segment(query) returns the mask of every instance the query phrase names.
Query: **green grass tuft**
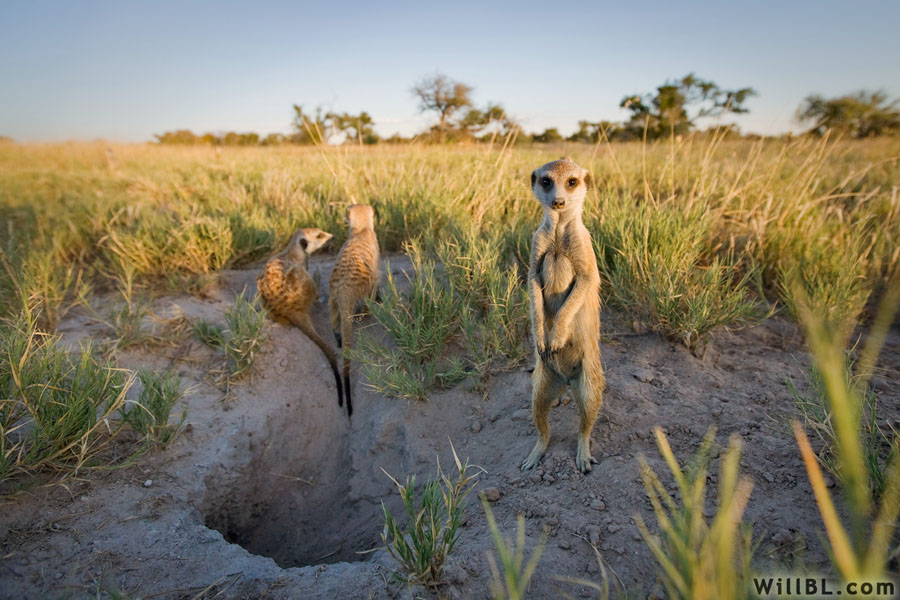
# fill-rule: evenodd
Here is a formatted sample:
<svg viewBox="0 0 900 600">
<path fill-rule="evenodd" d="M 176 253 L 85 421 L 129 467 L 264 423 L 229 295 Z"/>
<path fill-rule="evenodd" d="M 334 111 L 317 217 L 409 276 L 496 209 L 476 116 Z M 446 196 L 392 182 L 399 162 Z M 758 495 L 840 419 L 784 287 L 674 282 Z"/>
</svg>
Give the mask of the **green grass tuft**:
<svg viewBox="0 0 900 600">
<path fill-rule="evenodd" d="M 382 539 L 388 552 L 398 563 L 407 582 L 420 584 L 432 588 L 441 585 L 444 565 L 460 536 L 459 528 L 465 511 L 467 497 L 474 487 L 476 474 L 470 473 L 471 468 L 468 461 L 461 462 L 451 444 L 458 475 L 453 478 L 443 472 L 438 462 L 437 478 L 427 481 L 417 499 L 414 476 L 408 476 L 404 484 L 385 472 L 398 489 L 406 511 L 407 523 L 401 527 L 388 508 L 382 504 L 385 520 Z"/>
<path fill-rule="evenodd" d="M 133 404 L 123 415 L 123 419 L 137 432 L 149 440 L 165 445 L 172 441 L 179 431 L 187 415 L 187 408 L 183 408 L 180 421 L 176 424 L 169 424 L 170 414 L 174 406 L 183 396 L 178 375 L 173 372 L 157 373 L 142 369 L 138 373 L 142 388 L 138 402 Z"/>
</svg>

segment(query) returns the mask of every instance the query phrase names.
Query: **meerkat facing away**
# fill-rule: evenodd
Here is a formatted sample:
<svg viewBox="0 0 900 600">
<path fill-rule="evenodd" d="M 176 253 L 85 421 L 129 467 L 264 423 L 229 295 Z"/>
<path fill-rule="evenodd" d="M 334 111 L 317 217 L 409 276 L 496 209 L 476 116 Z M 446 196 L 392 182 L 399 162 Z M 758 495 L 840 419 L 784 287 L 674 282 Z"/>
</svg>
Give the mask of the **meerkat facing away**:
<svg viewBox="0 0 900 600">
<path fill-rule="evenodd" d="M 374 229 L 374 210 L 372 206 L 357 204 L 346 208 L 345 220 L 349 227 L 349 237 L 341 249 L 331 274 L 329 285 L 329 306 L 334 334 L 339 347 L 351 347 L 352 319 L 360 304 L 367 298 L 374 297 L 379 279 L 379 245 Z M 343 387 L 347 402 L 348 417 L 352 414 L 351 388 L 349 378 L 349 360 L 345 353 L 343 359 Z"/>
<path fill-rule="evenodd" d="M 334 375 L 337 389 L 339 406 L 342 402 L 342 384 L 338 369 L 336 353 L 327 344 L 314 328 L 310 316 L 311 307 L 318 298 L 317 285 L 307 270 L 309 255 L 320 249 L 334 236 L 317 228 L 303 228 L 294 233 L 285 249 L 269 259 L 257 279 L 257 285 L 260 296 L 275 321 L 285 324 L 294 325 L 319 347 L 328 360 Z"/>
<path fill-rule="evenodd" d="M 543 209 L 544 219 L 533 237 L 528 280 L 536 364 L 533 373 L 532 412 L 539 439 L 522 465 L 523 470 L 531 469 L 539 463 L 549 444 L 550 434 L 548 415 L 552 402 L 567 386 L 571 386 L 579 414 L 580 424 L 576 454 L 576 467 L 583 472 L 589 472 L 596 461 L 590 452 L 590 435 L 600 407 L 605 383 L 599 347 L 600 306 L 599 295 L 600 278 L 590 235 L 581 218 L 585 193 L 592 185 L 591 175 L 575 163 L 564 158 L 544 165 L 531 173 L 532 190 Z"/>
</svg>

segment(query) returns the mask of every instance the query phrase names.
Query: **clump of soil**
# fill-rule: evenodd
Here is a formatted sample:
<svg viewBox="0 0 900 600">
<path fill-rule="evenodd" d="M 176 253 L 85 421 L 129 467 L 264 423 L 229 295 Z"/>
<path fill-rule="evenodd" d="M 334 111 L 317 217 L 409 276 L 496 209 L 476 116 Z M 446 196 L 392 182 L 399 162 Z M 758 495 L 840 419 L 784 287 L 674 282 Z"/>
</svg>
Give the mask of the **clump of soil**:
<svg viewBox="0 0 900 600">
<path fill-rule="evenodd" d="M 381 546 L 382 503 L 399 516 L 399 496 L 382 469 L 395 476 L 433 476 L 437 460 L 451 466 L 450 439 L 460 456 L 485 469 L 477 489 L 492 489 L 493 509 L 502 530 L 513 533 L 517 514 L 525 514 L 529 549 L 546 529 L 550 538 L 529 591 L 536 598 L 589 592 L 556 577 L 601 578 L 592 545 L 626 589 L 654 592 L 656 567 L 633 522 L 635 513 L 654 523 L 638 474 L 637 456 L 642 454 L 661 475 L 666 469 L 655 448 L 651 428 L 662 426 L 679 458 L 688 458 L 710 426 L 717 425 L 722 445 L 731 434 L 744 438 L 743 469 L 756 483 L 745 515 L 759 541 L 759 569 L 799 563 L 824 568 L 828 561 L 817 536 L 822 527 L 787 421 L 795 412 L 787 378 L 804 390 L 807 360 L 797 328 L 778 318 L 739 332 L 714 334 L 703 359 L 654 335 L 631 335 L 612 313 L 605 311 L 603 351 L 609 391 L 593 434 L 593 452 L 600 462 L 586 477 L 575 469 L 576 415 L 569 395 L 550 413 L 554 439 L 541 466 L 527 474 L 518 470 L 536 435 L 530 417 L 530 374 L 524 369 L 494 376 L 483 391 L 470 380 L 415 404 L 374 394 L 354 377 L 355 412 L 351 422 L 337 405 L 333 376 L 321 352 L 297 330 L 272 324 L 270 338 L 250 380 L 223 393 L 212 374 L 222 359 L 195 339 L 179 349 L 121 351 L 120 362 L 127 367 L 175 368 L 191 391 L 184 400 L 189 409 L 187 431 L 166 449 L 144 457 L 134 466 L 109 472 L 90 472 L 60 485 L 29 490 L 8 499 L 0 513 L 0 597 L 83 596 L 116 592 L 155 597 L 311 598 L 404 597 L 409 591 L 390 577 L 395 566 Z M 487 597 L 490 575 L 486 555 L 493 547 L 481 506 L 471 501 L 460 542 L 448 562 L 443 597 Z M 188 318 L 219 321 L 235 295 L 246 287 L 252 294 L 255 270 L 225 272 L 207 300 L 178 295 L 156 301 L 156 312 L 181 309 Z M 897 420 L 900 335 L 892 331 L 884 357 L 886 378 L 875 379 L 885 419 Z M 101 334 L 101 327 L 76 310 L 59 329 L 72 344 Z M 314 324 L 324 334 L 330 332 L 325 306 L 318 306 Z M 312 260 L 326 282 L 332 259 Z M 403 257 L 391 257 L 391 267 L 398 272 L 409 267 Z"/>
</svg>

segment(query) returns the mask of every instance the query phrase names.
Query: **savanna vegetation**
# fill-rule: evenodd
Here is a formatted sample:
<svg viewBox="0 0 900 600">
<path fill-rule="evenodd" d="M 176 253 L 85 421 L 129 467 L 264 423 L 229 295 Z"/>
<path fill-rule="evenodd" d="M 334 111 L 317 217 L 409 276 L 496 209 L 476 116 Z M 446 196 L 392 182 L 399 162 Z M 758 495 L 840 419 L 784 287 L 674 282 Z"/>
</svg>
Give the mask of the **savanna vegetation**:
<svg viewBox="0 0 900 600">
<path fill-rule="evenodd" d="M 284 244 L 296 227 L 315 226 L 335 234 L 335 248 L 344 241 L 344 206 L 362 201 L 378 207 L 376 229 L 385 254 L 407 253 L 413 260 L 409 286 L 387 277 L 380 298 L 368 306 L 387 337 L 361 331 L 355 354 L 368 385 L 388 395 L 419 400 L 473 372 L 480 376 L 522 364 L 529 355 L 527 298 L 523 285 L 531 235 L 541 214 L 528 186 L 531 169 L 564 153 L 593 172 L 597 184 L 585 203 L 585 222 L 592 234 L 603 280 L 603 302 L 637 329 L 655 331 L 701 354 L 713 328 L 748 326 L 777 312 L 802 322 L 808 336 L 822 395 L 806 401 L 807 427 L 820 433 L 825 447 L 817 458 L 798 424 L 795 433 L 822 513 L 837 572 L 846 577 L 881 576 L 894 539 L 900 485 L 896 433 L 888 433 L 873 455 L 866 450 L 867 380 L 896 307 L 900 265 L 900 141 L 889 138 L 859 141 L 829 136 L 750 140 L 731 139 L 725 130 L 704 135 L 661 136 L 658 141 L 609 144 L 601 127 L 595 144 L 513 146 L 514 130 L 495 136 L 494 143 L 468 146 L 280 146 L 276 148 L 90 144 L 0 145 L 0 306 L 0 477 L 13 480 L 41 471 L 64 473 L 109 463 L 108 446 L 123 430 L 140 440 L 137 449 L 165 443 L 177 433 L 179 415 L 169 415 L 181 395 L 173 374 L 125 371 L 115 365 L 116 344 L 167 343 L 171 336 L 194 335 L 223 353 L 227 384 L 239 384 L 252 370 L 254 356 L 265 342 L 264 315 L 252 298 L 241 297 L 225 324 L 169 322 L 147 330 L 148 298 L 174 291 L 199 291 L 223 269 L 253 265 Z M 642 530 L 672 597 L 744 597 L 752 547 L 738 525 L 751 485 L 739 475 L 740 443 L 733 441 L 721 465 L 719 510 L 708 523 L 703 512 L 707 444 L 688 470 L 682 470 L 660 431 L 656 439 L 681 493 L 672 498 L 648 468 L 641 475 L 659 519 L 660 535 Z M 440 579 L 442 554 L 451 551 L 469 482 L 461 466 L 460 478 L 428 483 L 420 501 L 413 481 L 397 485 L 413 520 L 407 528 L 388 515 L 385 542 L 413 579 L 431 584 Z M 101 293 L 118 295 L 118 308 L 108 316 L 110 345 L 71 353 L 61 345 L 55 329 L 68 311 Z M 520 597 L 534 568 L 521 547 L 506 544 L 495 527 L 499 564 L 494 564 L 497 597 Z M 850 505 L 848 534 L 821 479 L 821 463 L 837 474 Z M 873 336 L 849 368 L 847 350 L 858 326 L 874 323 Z M 711 92 L 712 106 L 734 106 L 751 91 Z M 344 114 L 358 141 L 368 134 L 363 119 Z M 128 388 L 141 383 L 139 399 L 125 400 Z M 434 513 L 434 520 L 418 522 L 416 515 Z M 488 122 L 501 114 L 487 106 Z"/>
<path fill-rule="evenodd" d="M 260 146 L 335 144 L 476 143 L 493 144 L 504 139 L 513 144 L 575 142 L 595 144 L 602 141 L 654 140 L 701 132 L 713 136 L 742 137 L 736 124 L 723 122 L 728 116 L 749 113 L 746 103 L 758 93 L 751 87 L 728 89 L 690 73 L 679 79 L 667 81 L 650 92 L 625 95 L 618 106 L 630 113 L 628 119 L 620 122 L 605 120 L 579 120 L 577 130 L 565 137 L 556 126 L 539 132 L 525 133 L 521 123 L 498 102 L 488 102 L 479 107 L 473 98 L 475 88 L 439 72 L 419 79 L 410 90 L 418 105 L 419 112 L 433 117 L 437 122 L 412 137 L 395 134 L 383 140 L 375 131 L 375 119 L 365 110 L 357 114 L 327 110 L 320 106 L 310 110 L 294 103 L 290 134 L 272 133 L 264 137 L 256 133 L 197 134 L 183 129 L 155 135 L 159 144 L 231 146 Z M 807 96 L 796 111 L 796 119 L 806 135 L 821 136 L 828 132 L 851 138 L 866 138 L 897 134 L 900 129 L 900 99 L 891 100 L 884 91 L 860 91 L 831 99 L 815 93 Z M 744 137 L 755 139 L 760 136 L 749 134 Z"/>
</svg>

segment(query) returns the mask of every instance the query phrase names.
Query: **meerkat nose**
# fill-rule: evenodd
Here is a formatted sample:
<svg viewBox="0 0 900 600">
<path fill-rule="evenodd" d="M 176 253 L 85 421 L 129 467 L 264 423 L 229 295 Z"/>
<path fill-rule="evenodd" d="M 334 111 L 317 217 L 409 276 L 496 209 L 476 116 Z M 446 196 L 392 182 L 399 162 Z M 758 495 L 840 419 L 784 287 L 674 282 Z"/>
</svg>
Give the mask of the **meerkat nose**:
<svg viewBox="0 0 900 600">
<path fill-rule="evenodd" d="M 565 198 L 554 198 L 552 205 L 553 208 L 560 208 L 564 207 L 566 202 Z"/>
</svg>

